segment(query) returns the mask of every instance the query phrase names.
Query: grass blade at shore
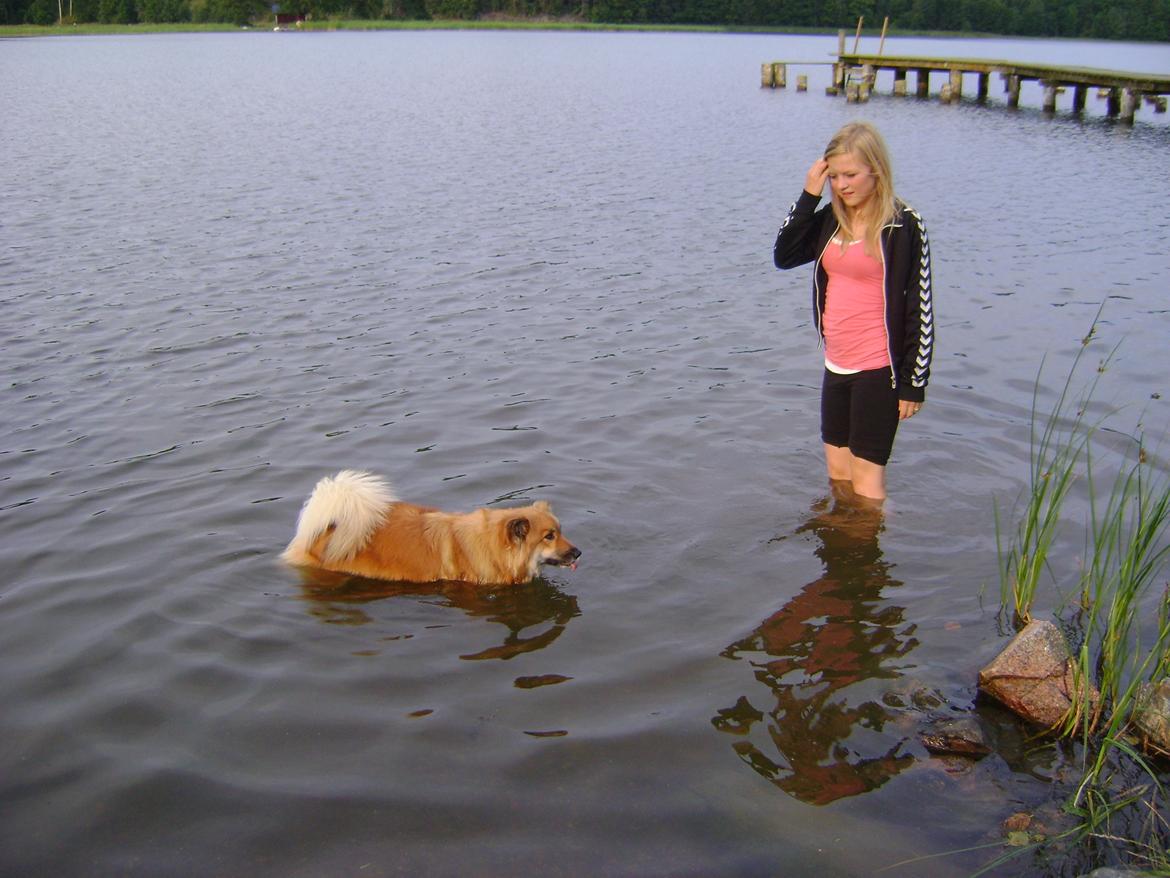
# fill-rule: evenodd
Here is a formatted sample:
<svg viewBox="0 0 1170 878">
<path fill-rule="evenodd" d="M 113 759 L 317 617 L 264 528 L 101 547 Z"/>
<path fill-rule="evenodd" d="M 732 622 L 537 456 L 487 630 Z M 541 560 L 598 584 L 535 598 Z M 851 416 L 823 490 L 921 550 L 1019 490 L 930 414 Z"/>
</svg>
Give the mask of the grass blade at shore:
<svg viewBox="0 0 1170 878">
<path fill-rule="evenodd" d="M 1076 479 L 1081 458 L 1086 454 L 1096 426 L 1086 423 L 1088 406 L 1099 381 L 1116 349 L 1102 363 L 1083 394 L 1071 418 L 1068 411 L 1073 382 L 1084 354 L 1095 334 L 1097 319 L 1084 338 L 1055 403 L 1043 421 L 1043 429 L 1038 435 L 1040 384 L 1044 366 L 1043 360 L 1033 390 L 1029 455 L 1029 478 L 1023 512 L 1006 555 L 1001 552 L 1001 603 L 1005 609 L 1011 608 L 1013 624 L 1019 629 L 1031 621 L 1031 609 L 1048 564 L 1049 551 L 1059 530 L 1065 501 Z M 998 510 L 996 514 L 997 547 L 1001 547 Z"/>
</svg>

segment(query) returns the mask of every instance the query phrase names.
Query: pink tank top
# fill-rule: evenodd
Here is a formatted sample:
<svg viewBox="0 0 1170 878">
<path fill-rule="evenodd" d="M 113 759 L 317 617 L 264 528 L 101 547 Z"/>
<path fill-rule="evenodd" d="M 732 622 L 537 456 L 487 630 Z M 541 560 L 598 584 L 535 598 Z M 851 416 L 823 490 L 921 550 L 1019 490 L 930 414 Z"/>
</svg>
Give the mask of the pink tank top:
<svg viewBox="0 0 1170 878">
<path fill-rule="evenodd" d="M 822 262 L 829 277 L 823 319 L 826 363 L 839 370 L 857 371 L 889 367 L 890 359 L 885 325 L 884 270 L 882 262 L 866 254 L 863 241 L 853 242 L 842 251 L 838 240 L 834 238 L 825 249 Z"/>
</svg>

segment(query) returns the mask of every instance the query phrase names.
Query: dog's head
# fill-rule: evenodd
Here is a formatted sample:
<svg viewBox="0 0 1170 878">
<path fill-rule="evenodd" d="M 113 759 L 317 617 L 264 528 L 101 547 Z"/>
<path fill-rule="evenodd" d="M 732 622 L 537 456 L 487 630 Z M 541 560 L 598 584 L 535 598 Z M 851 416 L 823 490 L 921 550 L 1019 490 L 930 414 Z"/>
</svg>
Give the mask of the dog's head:
<svg viewBox="0 0 1170 878">
<path fill-rule="evenodd" d="M 574 568 L 581 552 L 563 536 L 558 519 L 553 515 L 547 502 L 539 501 L 531 506 L 513 510 L 514 514 L 506 522 L 507 537 L 512 545 L 526 553 L 530 571 L 533 577 L 541 564 Z"/>
</svg>

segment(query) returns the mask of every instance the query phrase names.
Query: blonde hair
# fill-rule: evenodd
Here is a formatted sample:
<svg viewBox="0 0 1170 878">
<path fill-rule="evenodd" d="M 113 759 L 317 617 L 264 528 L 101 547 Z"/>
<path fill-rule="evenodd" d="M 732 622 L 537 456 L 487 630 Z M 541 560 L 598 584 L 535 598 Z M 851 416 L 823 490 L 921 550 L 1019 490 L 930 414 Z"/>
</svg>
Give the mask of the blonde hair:
<svg viewBox="0 0 1170 878">
<path fill-rule="evenodd" d="M 871 171 L 875 185 L 873 194 L 860 208 L 859 217 L 865 221 L 865 251 L 872 256 L 880 259 L 880 238 L 882 229 L 893 220 L 896 212 L 892 169 L 887 146 L 878 130 L 869 122 L 852 122 L 841 128 L 829 142 L 824 151 L 824 160 L 839 155 L 851 154 Z M 856 240 L 845 209 L 834 193 L 831 202 L 834 215 L 848 240 Z"/>
</svg>

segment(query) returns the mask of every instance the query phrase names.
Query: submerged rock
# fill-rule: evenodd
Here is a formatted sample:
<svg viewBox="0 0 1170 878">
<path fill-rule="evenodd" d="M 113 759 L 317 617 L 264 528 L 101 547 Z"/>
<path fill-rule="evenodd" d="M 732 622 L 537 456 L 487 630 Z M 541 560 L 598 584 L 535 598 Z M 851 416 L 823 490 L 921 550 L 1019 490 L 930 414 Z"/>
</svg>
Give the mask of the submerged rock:
<svg viewBox="0 0 1170 878">
<path fill-rule="evenodd" d="M 979 688 L 1029 722 L 1049 728 L 1056 726 L 1064 718 L 1078 689 L 1073 663 L 1066 641 L 1056 625 L 1046 621 L 1033 621 L 1017 634 L 991 663 L 979 673 Z M 1089 702 L 1095 704 L 1099 695 L 1089 683 Z"/>
<path fill-rule="evenodd" d="M 1144 685 L 1138 696 L 1136 709 L 1134 713 L 1135 723 L 1142 734 L 1145 746 L 1149 749 L 1166 754 L 1170 754 L 1170 679 L 1164 679 L 1155 685 Z"/>
<path fill-rule="evenodd" d="M 928 751 L 935 754 L 953 754 L 977 757 L 985 756 L 992 751 L 981 726 L 974 718 L 968 717 L 944 718 L 932 723 L 920 733 L 920 739 Z"/>
<path fill-rule="evenodd" d="M 1033 815 L 1027 812 L 1016 812 L 1003 821 L 1003 827 L 1005 835 L 1012 832 L 1024 832 L 1028 830 L 1032 824 L 1033 820 Z"/>
</svg>

